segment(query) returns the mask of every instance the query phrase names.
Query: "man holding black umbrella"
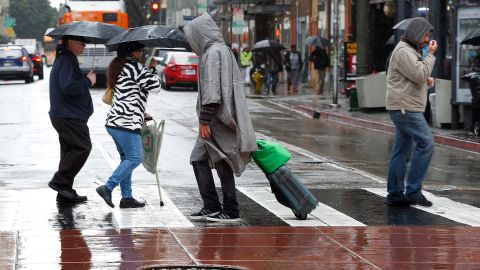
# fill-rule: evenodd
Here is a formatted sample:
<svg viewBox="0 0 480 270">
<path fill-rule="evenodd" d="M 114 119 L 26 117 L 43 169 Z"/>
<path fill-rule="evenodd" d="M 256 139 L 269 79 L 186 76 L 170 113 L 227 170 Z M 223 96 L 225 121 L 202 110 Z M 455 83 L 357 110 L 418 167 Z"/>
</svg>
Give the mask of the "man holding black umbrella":
<svg viewBox="0 0 480 270">
<path fill-rule="evenodd" d="M 57 192 L 57 202 L 64 203 L 78 203 L 87 201 L 87 197 L 78 195 L 73 188 L 74 179 L 85 163 L 88 157 L 92 147 L 87 122 L 89 118 L 93 113 L 93 106 L 89 88 L 93 86 L 96 82 L 96 75 L 92 71 L 85 76 L 82 74 L 77 57 L 82 54 L 86 45 L 86 41 L 83 37 L 77 36 L 63 36 L 61 45 L 57 46 L 57 55 L 50 74 L 50 109 L 49 113 L 52 124 L 59 136 L 60 146 L 60 161 L 57 171 L 48 185 Z"/>
</svg>

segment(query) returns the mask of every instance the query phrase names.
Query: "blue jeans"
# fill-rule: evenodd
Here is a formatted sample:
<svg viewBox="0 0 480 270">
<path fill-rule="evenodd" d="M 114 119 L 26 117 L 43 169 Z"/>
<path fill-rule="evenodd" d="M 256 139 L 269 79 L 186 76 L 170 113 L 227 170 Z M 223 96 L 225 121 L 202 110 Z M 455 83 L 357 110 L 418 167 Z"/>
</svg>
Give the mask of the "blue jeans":
<svg viewBox="0 0 480 270">
<path fill-rule="evenodd" d="M 111 191 L 120 184 L 122 198 L 132 198 L 131 179 L 133 170 L 142 163 L 143 157 L 141 138 L 140 134 L 133 133 L 128 131 L 106 127 L 107 131 L 112 137 L 115 143 L 117 149 L 120 155 L 121 161 L 120 163 L 108 180 L 106 184 L 107 189 Z"/>
<path fill-rule="evenodd" d="M 387 189 L 388 193 L 387 200 L 394 200 L 404 196 L 404 182 L 407 169 L 407 164 L 410 158 L 410 168 L 407 178 L 407 185 L 405 193 L 405 197 L 414 197 L 421 194 L 422 183 L 426 176 L 429 165 L 433 155 L 434 143 L 433 137 L 430 129 L 422 113 L 420 112 L 406 112 L 403 115 L 401 111 L 389 111 L 389 114 L 396 128 L 395 133 L 395 140 L 390 159 L 388 177 Z M 415 142 L 415 147 L 413 148 Z"/>
<path fill-rule="evenodd" d="M 276 89 L 278 81 L 278 72 L 274 71 L 267 71 L 266 78 L 266 84 L 265 82 L 267 89 L 267 94 L 271 91 L 272 94 L 276 94 Z"/>
</svg>

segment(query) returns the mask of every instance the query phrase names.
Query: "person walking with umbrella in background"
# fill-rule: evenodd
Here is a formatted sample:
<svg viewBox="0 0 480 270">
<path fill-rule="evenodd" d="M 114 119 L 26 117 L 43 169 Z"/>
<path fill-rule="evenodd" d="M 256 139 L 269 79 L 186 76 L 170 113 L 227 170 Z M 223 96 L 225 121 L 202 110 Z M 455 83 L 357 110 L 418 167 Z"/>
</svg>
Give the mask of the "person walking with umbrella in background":
<svg viewBox="0 0 480 270">
<path fill-rule="evenodd" d="M 329 56 L 324 48 L 320 46 L 316 46 L 313 52 L 309 55 L 309 60 L 313 62 L 314 66 L 314 68 L 317 72 L 317 83 L 318 89 L 317 94 L 322 96 L 324 92 L 325 78 L 327 70 L 330 66 L 330 60 Z"/>
<path fill-rule="evenodd" d="M 120 201 L 120 208 L 137 208 L 144 207 L 146 203 L 137 201 L 132 194 L 132 173 L 134 169 L 142 163 L 143 155 L 141 136 L 141 129 L 144 122 L 145 112 L 149 91 L 159 90 L 160 86 L 160 81 L 155 68 L 158 63 L 152 58 L 147 70 L 139 61 L 143 53 L 144 46 L 138 42 L 128 42 L 119 44 L 117 51 L 117 57 L 111 62 L 107 71 L 107 87 L 113 91 L 112 104 L 105 123 L 107 131 L 113 139 L 120 156 L 121 162 L 107 181 L 105 185 L 99 186 L 96 191 L 110 207 L 114 207 L 112 200 L 112 192 L 115 187 L 120 185 L 122 197 Z"/>
<path fill-rule="evenodd" d="M 87 197 L 78 195 L 73 188 L 74 179 L 85 163 L 88 157 L 92 147 L 89 131 L 87 124 L 89 118 L 93 113 L 93 108 L 92 99 L 89 90 L 96 82 L 96 75 L 92 71 L 86 76 L 82 74 L 77 57 L 82 54 L 86 45 L 86 39 L 78 36 L 63 36 L 61 44 L 57 48 L 57 55 L 52 68 L 50 76 L 50 108 L 49 113 L 52 124 L 59 136 L 60 148 L 61 155 L 58 169 L 49 183 L 48 186 L 58 192 L 56 200 L 61 203 L 78 203 L 87 201 Z"/>
<path fill-rule="evenodd" d="M 234 175 L 239 176 L 245 169 L 246 164 L 251 161 L 251 155 L 257 148 L 255 134 L 248 110 L 239 67 L 236 63 L 232 52 L 225 44 L 220 30 L 210 15 L 206 13 L 185 24 L 184 30 L 188 41 L 193 50 L 200 58 L 198 74 L 198 86 L 197 113 L 199 124 L 198 136 L 190 157 L 191 162 L 203 202 L 203 208 L 189 217 L 193 220 L 202 220 L 230 222 L 239 221 L 239 214 Z M 223 206 L 220 202 L 216 190 L 211 169 L 215 168 L 220 179 L 223 193 Z"/>
<path fill-rule="evenodd" d="M 300 53 L 296 49 L 296 44 L 291 44 L 291 50 L 286 53 L 284 61 L 286 70 L 288 74 L 287 75 L 287 90 L 289 95 L 293 95 L 297 94 L 298 80 L 299 75 L 302 67 L 302 59 Z"/>
<path fill-rule="evenodd" d="M 435 40 L 429 41 L 430 35 L 434 27 L 424 18 L 418 17 L 412 19 L 408 25 L 402 38 L 387 61 L 387 79 L 386 108 L 395 126 L 395 139 L 388 168 L 386 204 L 393 206 L 403 206 L 414 204 L 428 207 L 432 206 L 432 202 L 426 199 L 422 192 L 422 183 L 426 176 L 429 165 L 433 155 L 434 143 L 431 131 L 423 115 L 427 101 L 427 87 L 433 86 L 433 78 L 430 77 L 436 60 L 434 54 L 438 48 Z M 428 54 L 423 58 L 420 51 L 423 46 L 428 46 Z M 407 185 L 405 190 L 405 178 L 407 174 Z M 409 170 L 407 167 L 409 159 L 411 164 Z"/>
</svg>

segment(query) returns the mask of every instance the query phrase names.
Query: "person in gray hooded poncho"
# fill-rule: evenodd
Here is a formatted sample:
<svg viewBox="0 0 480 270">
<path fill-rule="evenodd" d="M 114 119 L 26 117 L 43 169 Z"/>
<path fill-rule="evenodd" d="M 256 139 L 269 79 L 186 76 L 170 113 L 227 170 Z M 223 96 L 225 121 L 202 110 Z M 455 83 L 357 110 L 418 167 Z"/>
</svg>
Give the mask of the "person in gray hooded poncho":
<svg viewBox="0 0 480 270">
<path fill-rule="evenodd" d="M 430 76 L 434 66 L 435 60 L 434 54 L 437 48 L 436 41 L 429 41 L 432 26 L 426 19 L 419 17 L 412 20 L 406 29 L 403 37 L 393 51 L 387 63 L 387 84 L 386 107 L 395 126 L 395 141 L 389 164 L 386 204 L 394 206 L 403 206 L 414 204 L 425 206 L 433 205 L 422 193 L 422 183 L 426 175 L 433 153 L 434 143 L 431 131 L 423 115 L 427 99 L 427 86 L 433 86 L 433 80 Z M 407 179 L 407 186 L 404 193 L 405 186 L 404 182 L 407 169 L 407 163 L 410 158 L 411 164 Z M 420 54 L 421 48 L 428 45 L 428 55 L 424 57 Z M 414 149 L 412 154 L 413 145 Z"/>
<path fill-rule="evenodd" d="M 239 177 L 245 169 L 246 164 L 251 161 L 251 155 L 257 148 L 255 134 L 248 111 L 242 81 L 241 74 L 233 53 L 224 42 L 220 30 L 209 14 L 205 14 L 187 23 L 184 29 L 188 41 L 194 52 L 201 57 L 198 72 L 198 88 L 197 113 L 199 120 L 199 135 L 192 151 L 190 159 L 204 205 L 199 212 L 191 215 L 191 219 L 202 219 L 206 218 L 211 221 L 236 221 L 239 217 L 238 204 L 236 198 L 236 194 L 234 174 Z M 220 179 L 223 193 L 223 208 L 217 194 L 211 168 L 215 168 Z"/>
</svg>

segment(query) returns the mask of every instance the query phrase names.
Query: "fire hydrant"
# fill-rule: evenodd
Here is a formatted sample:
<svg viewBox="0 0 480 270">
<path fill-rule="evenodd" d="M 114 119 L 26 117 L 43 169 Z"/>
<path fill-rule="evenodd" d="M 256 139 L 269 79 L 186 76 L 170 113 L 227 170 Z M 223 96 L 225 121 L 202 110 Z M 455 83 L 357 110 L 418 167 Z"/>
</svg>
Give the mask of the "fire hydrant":
<svg viewBox="0 0 480 270">
<path fill-rule="evenodd" d="M 252 79 L 254 83 L 254 90 L 255 94 L 256 94 L 260 95 L 262 90 L 264 74 L 263 76 L 262 73 L 258 71 L 255 71 L 252 75 Z"/>
</svg>

